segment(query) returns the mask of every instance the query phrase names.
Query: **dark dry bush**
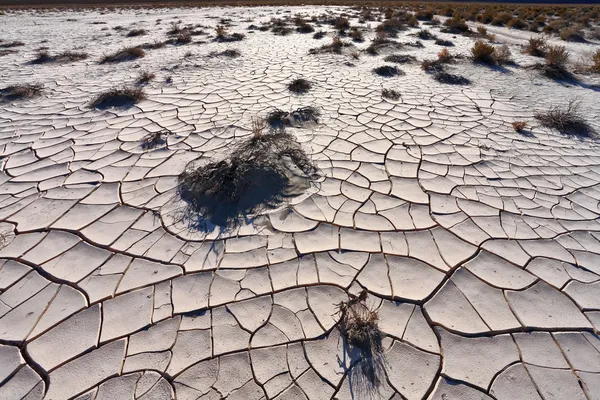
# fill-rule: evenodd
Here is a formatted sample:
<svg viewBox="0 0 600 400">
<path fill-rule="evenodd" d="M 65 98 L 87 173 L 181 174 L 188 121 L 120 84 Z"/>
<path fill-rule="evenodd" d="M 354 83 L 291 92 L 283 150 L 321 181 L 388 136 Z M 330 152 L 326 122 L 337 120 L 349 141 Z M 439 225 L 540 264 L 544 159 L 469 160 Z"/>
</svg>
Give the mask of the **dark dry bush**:
<svg viewBox="0 0 600 400">
<path fill-rule="evenodd" d="M 600 49 L 593 54 L 592 61 L 593 61 L 592 70 L 594 72 L 600 73 Z"/>
<path fill-rule="evenodd" d="M 306 123 L 318 123 L 320 115 L 320 110 L 310 106 L 308 107 L 299 108 L 291 112 L 286 112 L 280 109 L 276 109 L 270 112 L 265 119 L 271 130 L 282 130 L 287 126 L 301 126 Z"/>
<path fill-rule="evenodd" d="M 442 30 L 442 32 L 457 34 L 465 34 L 470 33 L 470 29 L 466 23 L 463 19 L 459 18 L 451 17 L 453 18 L 447 19 L 444 23 L 444 27 Z"/>
<path fill-rule="evenodd" d="M 382 341 L 383 335 L 378 326 L 378 313 L 370 309 L 366 304 L 367 292 L 363 291 L 357 296 L 351 295 L 348 301 L 337 304 L 339 319 L 338 328 L 351 352 L 356 348 L 360 353 L 360 357 L 350 372 L 353 384 L 353 391 L 360 395 L 356 398 L 364 399 L 371 398 L 379 391 L 379 387 L 385 380 L 385 368 L 384 351 Z"/>
<path fill-rule="evenodd" d="M 118 108 L 127 108 L 132 106 L 140 101 L 145 99 L 146 95 L 141 88 L 135 88 L 124 86 L 126 87 L 112 89 L 106 92 L 100 94 L 91 101 L 90 106 L 97 109 L 105 109 L 113 107 Z"/>
<path fill-rule="evenodd" d="M 312 86 L 311 82 L 307 80 L 302 78 L 298 78 L 288 84 L 288 90 L 293 93 L 298 95 L 307 93 L 311 88 Z"/>
<path fill-rule="evenodd" d="M 573 27 L 569 27 L 561 30 L 559 34 L 561 40 L 575 42 L 585 42 L 585 34 L 580 27 L 575 26 Z"/>
<path fill-rule="evenodd" d="M 140 58 L 144 57 L 145 53 L 143 49 L 139 47 L 128 47 L 119 50 L 112 54 L 106 55 L 101 59 L 100 63 L 112 63 L 130 61 Z"/>
<path fill-rule="evenodd" d="M 178 177 L 178 192 L 183 200 L 189 204 L 182 220 L 187 219 L 194 223 L 201 217 L 221 226 L 232 226 L 259 210 L 278 206 L 288 194 L 289 188 L 297 183 L 291 180 L 293 174 L 290 170 L 289 163 L 301 170 L 306 181 L 318 178 L 317 169 L 294 136 L 283 131 L 266 134 L 256 134 L 233 147 L 228 157 L 223 160 L 206 164 L 197 168 L 189 167 Z"/>
<path fill-rule="evenodd" d="M 339 36 L 335 36 L 332 40 L 332 43 L 328 45 L 324 45 L 319 48 L 313 48 L 309 50 L 309 54 L 315 54 L 328 53 L 341 54 L 344 47 L 351 46 L 351 44 L 343 41 L 341 39 Z"/>
<path fill-rule="evenodd" d="M 511 53 L 509 47 L 505 44 L 494 49 L 494 61 L 498 64 L 502 65 L 511 63 L 512 62 L 511 57 Z"/>
<path fill-rule="evenodd" d="M 51 57 L 48 51 L 45 50 L 41 50 L 36 53 L 36 58 L 34 58 L 31 62 L 35 64 L 47 63 L 53 61 L 53 57 Z"/>
<path fill-rule="evenodd" d="M 214 51 L 209 54 L 209 57 L 221 57 L 236 58 L 241 56 L 241 52 L 239 50 L 235 49 L 230 49 L 220 52 L 218 52 Z"/>
<path fill-rule="evenodd" d="M 547 44 L 545 39 L 541 37 L 531 38 L 528 41 L 528 42 L 523 51 L 526 54 L 537 57 L 545 57 Z"/>
<path fill-rule="evenodd" d="M 142 36 L 147 34 L 147 31 L 144 29 L 133 29 L 128 32 L 126 36 L 129 37 L 135 37 Z"/>
<path fill-rule="evenodd" d="M 376 33 L 383 33 L 390 37 L 397 37 L 398 32 L 402 31 L 407 29 L 405 22 L 404 22 L 397 18 L 392 18 L 385 21 L 381 24 L 376 27 Z"/>
<path fill-rule="evenodd" d="M 138 77 L 136 81 L 137 84 L 141 85 L 149 83 L 150 81 L 154 79 L 156 75 L 154 73 L 147 71 L 142 71 Z"/>
<path fill-rule="evenodd" d="M 318 31 L 320 32 L 316 32 L 313 36 L 313 39 L 315 39 L 319 40 L 325 37 L 326 35 L 326 33 L 322 31 Z"/>
<path fill-rule="evenodd" d="M 167 42 L 156 41 L 152 43 L 146 43 L 139 46 L 140 48 L 149 50 L 162 48 L 166 46 Z"/>
<path fill-rule="evenodd" d="M 388 99 L 394 100 L 395 101 L 399 100 L 401 96 L 400 92 L 396 91 L 392 89 L 383 89 L 382 92 L 382 97 Z"/>
<path fill-rule="evenodd" d="M 360 29 L 356 27 L 352 27 L 349 34 L 350 38 L 355 42 L 360 43 L 364 42 L 363 32 Z"/>
<path fill-rule="evenodd" d="M 450 47 L 454 46 L 454 43 L 452 41 L 440 39 L 437 39 L 435 42 L 436 45 L 438 45 L 446 47 Z"/>
<path fill-rule="evenodd" d="M 298 33 L 305 34 L 311 33 L 315 31 L 314 27 L 311 25 L 307 23 L 302 23 L 301 25 L 297 26 L 296 30 Z"/>
<path fill-rule="evenodd" d="M 376 37 L 367 48 L 366 51 L 369 54 L 374 56 L 379 54 L 382 52 L 400 50 L 405 46 L 404 44 L 393 40 L 377 37 Z"/>
<path fill-rule="evenodd" d="M 339 31 L 344 31 L 350 28 L 350 24 L 347 18 L 340 16 L 335 19 L 334 24 L 334 28 Z"/>
<path fill-rule="evenodd" d="M 245 35 L 240 33 L 234 33 L 230 35 L 227 34 L 223 35 L 217 35 L 214 40 L 214 41 L 221 42 L 234 42 L 243 40 L 245 37 Z"/>
<path fill-rule="evenodd" d="M 143 150 L 149 150 L 165 144 L 167 139 L 171 132 L 167 131 L 160 131 L 158 132 L 150 133 L 143 138 L 142 141 L 141 146 Z"/>
<path fill-rule="evenodd" d="M 0 89 L 0 102 L 8 101 L 21 100 L 31 98 L 38 96 L 42 93 L 43 87 L 41 84 L 25 84 L 23 85 L 13 85 Z"/>
<path fill-rule="evenodd" d="M 470 80 L 464 77 L 457 75 L 448 73 L 442 70 L 443 71 L 438 71 L 433 74 L 434 79 L 439 82 L 447 84 L 461 85 L 465 85 L 470 84 Z"/>
<path fill-rule="evenodd" d="M 489 64 L 494 64 L 495 62 L 494 58 L 495 48 L 491 45 L 488 44 L 481 40 L 477 40 L 474 45 L 471 49 L 471 55 L 474 62 L 477 62 Z"/>
<path fill-rule="evenodd" d="M 429 30 L 420 30 L 417 34 L 418 37 L 423 40 L 431 40 L 436 39 L 436 36 L 432 34 Z"/>
<path fill-rule="evenodd" d="M 187 30 L 184 30 L 177 35 L 175 39 L 171 40 L 171 43 L 175 45 L 184 45 L 189 43 L 192 41 L 192 37 L 191 33 Z"/>
<path fill-rule="evenodd" d="M 530 25 L 526 23 L 523 19 L 519 18 L 514 18 L 507 22 L 506 26 L 513 29 L 521 30 L 528 29 Z"/>
<path fill-rule="evenodd" d="M 385 65 L 373 69 L 373 73 L 380 76 L 390 78 L 388 77 L 392 77 L 400 75 L 404 75 L 404 74 L 401 70 L 394 66 L 392 66 Z"/>
<path fill-rule="evenodd" d="M 590 126 L 588 125 L 580 111 L 580 101 L 573 99 L 564 106 L 553 106 L 548 111 L 535 113 L 535 117 L 543 126 L 555 129 L 561 133 L 567 135 L 585 137 L 592 136 L 594 132 Z"/>
<path fill-rule="evenodd" d="M 420 21 L 427 21 L 432 20 L 434 15 L 432 11 L 428 10 L 419 10 L 419 11 L 415 13 L 415 18 Z"/>
<path fill-rule="evenodd" d="M 0 43 L 0 48 L 6 49 L 7 48 L 12 48 L 17 47 L 24 46 L 24 43 L 20 41 L 10 41 L 12 42 L 8 42 L 4 43 L 5 42 Z"/>
<path fill-rule="evenodd" d="M 18 52 L 14 50 L 5 49 L 7 50 L 0 50 L 0 57 L 1 57 L 14 53 Z"/>
<path fill-rule="evenodd" d="M 402 64 L 408 63 L 416 61 L 416 57 L 410 55 L 392 54 L 385 57 L 384 61 L 393 63 Z"/>
</svg>

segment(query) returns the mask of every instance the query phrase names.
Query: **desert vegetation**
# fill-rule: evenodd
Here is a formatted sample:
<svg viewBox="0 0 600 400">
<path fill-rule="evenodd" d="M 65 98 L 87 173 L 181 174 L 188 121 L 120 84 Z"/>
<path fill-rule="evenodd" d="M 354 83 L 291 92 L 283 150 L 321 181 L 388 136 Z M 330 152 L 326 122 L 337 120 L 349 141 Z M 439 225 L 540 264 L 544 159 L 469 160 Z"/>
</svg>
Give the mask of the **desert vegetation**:
<svg viewBox="0 0 600 400">
<path fill-rule="evenodd" d="M 135 60 L 141 58 L 145 56 L 144 50 L 140 47 L 127 47 L 119 50 L 113 53 L 104 56 L 100 61 L 101 64 L 108 63 L 114 63 L 130 61 Z"/>
<path fill-rule="evenodd" d="M 179 177 L 179 185 L 178 190 L 181 196 L 188 204 L 188 208 L 182 217 L 195 221 L 194 217 L 199 215 L 217 225 L 228 226 L 235 224 L 238 219 L 245 218 L 260 209 L 276 207 L 285 199 L 288 187 L 294 185 L 288 165 L 291 163 L 304 173 L 306 181 L 317 178 L 317 170 L 309 157 L 293 135 L 282 129 L 263 132 L 269 123 L 261 119 L 253 119 L 251 126 L 252 136 L 236 144 L 227 158 L 200 166 L 193 165 L 185 170 Z"/>
<path fill-rule="evenodd" d="M 304 94 L 308 92 L 311 88 L 312 87 L 312 83 L 311 82 L 307 80 L 302 78 L 299 78 L 294 80 L 288 84 L 288 90 L 292 93 L 298 95 Z"/>
<path fill-rule="evenodd" d="M 115 88 L 105 92 L 101 93 L 90 102 L 90 106 L 97 109 L 118 108 L 127 108 L 132 106 L 147 97 L 141 88 L 138 88 L 125 86 L 121 88 Z"/>
<path fill-rule="evenodd" d="M 33 98 L 38 96 L 42 93 L 43 87 L 41 84 L 21 84 L 19 85 L 11 85 L 0 89 L 0 102 L 11 101 L 15 101 Z"/>
<path fill-rule="evenodd" d="M 51 55 L 47 50 L 40 50 L 36 53 L 36 57 L 30 62 L 35 64 L 52 63 L 54 62 L 59 63 L 65 63 L 78 61 L 83 60 L 88 58 L 88 54 L 83 52 L 76 52 L 66 51 L 55 55 Z"/>
<path fill-rule="evenodd" d="M 580 109 L 581 102 L 576 99 L 570 99 L 566 105 L 556 105 L 545 111 L 540 111 L 535 114 L 535 119 L 539 121 L 542 125 L 556 130 L 565 135 L 581 137 L 589 137 L 594 135 L 593 130 L 586 121 Z"/>
</svg>

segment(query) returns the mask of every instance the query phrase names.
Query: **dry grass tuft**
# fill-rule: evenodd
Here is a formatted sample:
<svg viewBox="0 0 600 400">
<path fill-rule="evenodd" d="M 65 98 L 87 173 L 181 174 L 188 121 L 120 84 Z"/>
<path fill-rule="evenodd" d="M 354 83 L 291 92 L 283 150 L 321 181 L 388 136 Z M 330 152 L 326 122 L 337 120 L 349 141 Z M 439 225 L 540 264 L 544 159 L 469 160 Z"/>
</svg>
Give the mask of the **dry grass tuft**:
<svg viewBox="0 0 600 400">
<path fill-rule="evenodd" d="M 505 44 L 496 48 L 495 47 L 494 56 L 494 60 L 496 63 L 501 65 L 511 63 L 512 61 L 511 57 L 512 55 L 508 45 Z"/>
<path fill-rule="evenodd" d="M 140 101 L 145 99 L 146 95 L 141 88 L 134 88 L 126 86 L 118 89 L 112 89 L 99 95 L 91 101 L 90 106 L 97 109 L 105 109 L 114 107 L 117 108 L 127 108 L 132 106 Z"/>
<path fill-rule="evenodd" d="M 560 133 L 571 136 L 586 137 L 593 136 L 594 133 L 591 127 L 588 125 L 580 111 L 580 100 L 572 99 L 564 106 L 554 106 L 544 112 L 539 112 L 535 114 L 535 118 L 544 126 L 558 130 Z"/>
<path fill-rule="evenodd" d="M 41 84 L 26 84 L 24 85 L 13 85 L 0 89 L 0 102 L 21 100 L 26 99 L 33 98 L 38 96 L 42 93 L 43 87 Z"/>
<path fill-rule="evenodd" d="M 592 71 L 595 72 L 600 73 L 600 49 L 599 49 L 593 54 L 592 59 L 593 60 Z"/>
<path fill-rule="evenodd" d="M 113 63 L 131 61 L 145 56 L 144 50 L 140 47 L 127 47 L 121 49 L 114 53 L 105 56 L 101 59 L 100 63 Z"/>
<path fill-rule="evenodd" d="M 0 44 L 0 48 L 6 49 L 9 48 L 19 47 L 24 46 L 24 43 L 20 41 L 13 41 L 9 42 L 1 42 Z"/>
<path fill-rule="evenodd" d="M 293 93 L 297 95 L 305 94 L 306 93 L 310 90 L 312 86 L 311 82 L 307 80 L 302 78 L 298 78 L 288 84 L 288 90 Z"/>
<path fill-rule="evenodd" d="M 352 46 L 350 45 L 352 44 L 342 41 L 341 38 L 337 35 L 333 37 L 331 44 L 322 46 L 319 48 L 313 48 L 309 50 L 309 54 L 319 54 L 326 53 L 341 54 L 344 47 Z"/>
</svg>

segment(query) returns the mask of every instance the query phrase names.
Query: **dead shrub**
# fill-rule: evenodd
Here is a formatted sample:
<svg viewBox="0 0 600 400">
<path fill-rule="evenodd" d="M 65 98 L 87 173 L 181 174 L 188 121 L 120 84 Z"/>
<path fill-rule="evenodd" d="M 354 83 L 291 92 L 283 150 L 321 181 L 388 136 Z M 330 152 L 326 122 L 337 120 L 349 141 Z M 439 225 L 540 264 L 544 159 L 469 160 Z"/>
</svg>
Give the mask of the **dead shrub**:
<svg viewBox="0 0 600 400">
<path fill-rule="evenodd" d="M 495 48 L 487 43 L 481 40 L 477 40 L 474 45 L 471 49 L 471 55 L 474 62 L 486 63 L 487 64 L 492 64 L 495 62 L 494 58 Z"/>
<path fill-rule="evenodd" d="M 305 94 L 306 93 L 310 90 L 312 86 L 311 82 L 307 80 L 302 78 L 299 78 L 294 80 L 288 84 L 288 90 L 293 93 L 297 95 Z"/>
<path fill-rule="evenodd" d="M 135 82 L 139 85 L 143 85 L 148 83 L 155 78 L 156 75 L 154 73 L 147 71 L 142 71 Z"/>
<path fill-rule="evenodd" d="M 353 381 L 358 382 L 353 390 L 360 393 L 364 390 L 371 390 L 376 391 L 378 386 L 385 380 L 385 364 L 382 341 L 383 335 L 378 326 L 378 313 L 370 309 L 366 303 L 367 292 L 363 291 L 358 296 L 350 295 L 350 300 L 337 304 L 339 319 L 338 328 L 343 337 L 350 348 L 358 349 L 360 353 L 360 359 L 353 369 L 362 375 L 362 379 L 358 374 L 353 374 Z M 358 398 L 372 398 L 368 393 L 361 393 Z"/>
<path fill-rule="evenodd" d="M 549 110 L 542 112 L 536 112 L 535 117 L 543 126 L 555 129 L 561 133 L 569 136 L 588 137 L 593 135 L 593 131 L 589 125 L 588 125 L 580 111 L 580 100 L 572 99 L 564 106 L 552 106 Z"/>
<path fill-rule="evenodd" d="M 342 16 L 336 18 L 334 24 L 334 28 L 339 31 L 344 31 L 350 28 L 350 24 L 347 18 L 346 18 Z"/>
<path fill-rule="evenodd" d="M 383 98 L 390 99 L 396 101 L 400 99 L 401 97 L 400 91 L 399 93 L 398 91 L 391 89 L 383 89 L 381 94 Z"/>
<path fill-rule="evenodd" d="M 546 53 L 547 41 L 542 37 L 538 37 L 536 38 L 530 38 L 525 48 L 524 49 L 524 53 L 532 56 L 539 57 L 544 57 Z"/>
<path fill-rule="evenodd" d="M 468 34 L 471 32 L 468 26 L 464 20 L 460 18 L 456 17 L 448 18 L 444 23 L 444 27 L 441 31 L 447 33 L 460 34 Z"/>
<path fill-rule="evenodd" d="M 527 124 L 525 121 L 516 121 L 512 123 L 512 126 L 515 131 L 519 133 L 523 132 L 523 131 Z"/>
<path fill-rule="evenodd" d="M 144 150 L 156 149 L 155 148 L 166 144 L 166 140 L 171 133 L 171 132 L 164 130 L 165 131 L 154 132 L 147 135 L 142 139 L 141 148 Z"/>
<path fill-rule="evenodd" d="M 0 89 L 0 102 L 11 101 L 15 101 L 33 98 L 38 96 L 42 93 L 43 87 L 41 84 L 24 84 L 22 85 L 13 85 Z"/>
<path fill-rule="evenodd" d="M 113 63 L 131 61 L 145 56 L 145 53 L 143 49 L 139 47 L 127 47 L 121 49 L 114 53 L 105 56 L 101 59 L 100 63 L 104 64 L 105 63 Z"/>
<path fill-rule="evenodd" d="M 239 50 L 235 49 L 229 49 L 221 52 L 217 52 L 213 51 L 214 52 L 209 53 L 209 57 L 220 57 L 237 58 L 241 56 L 241 52 Z"/>
<path fill-rule="evenodd" d="M 496 63 L 501 65 L 510 63 L 512 62 L 511 57 L 512 55 L 508 45 L 505 44 L 496 48 L 495 48 L 493 56 Z"/>
<path fill-rule="evenodd" d="M 383 61 L 393 63 L 399 64 L 403 64 L 412 62 L 416 61 L 416 57 L 410 55 L 392 54 L 385 57 Z"/>
<path fill-rule="evenodd" d="M 292 126 L 301 127 L 306 124 L 318 123 L 320 115 L 319 110 L 310 106 L 308 107 L 299 108 L 293 111 L 288 112 L 278 109 L 276 109 L 270 112 L 265 119 L 271 130 L 276 131 L 284 130 L 286 126 Z"/>
<path fill-rule="evenodd" d="M 595 73 L 596 72 L 600 73 L 600 49 L 594 53 L 594 54 L 592 58 L 593 62 L 592 69 Z"/>
<path fill-rule="evenodd" d="M 559 34 L 561 40 L 575 42 L 585 42 L 585 34 L 582 29 L 578 26 L 575 26 L 562 29 Z"/>
<path fill-rule="evenodd" d="M 352 41 L 360 43 L 364 42 L 364 39 L 362 31 L 358 28 L 356 27 L 352 27 L 350 31 L 349 35 L 352 40 Z"/>
<path fill-rule="evenodd" d="M 23 42 L 19 41 L 13 41 L 9 42 L 1 42 L 0 44 L 0 48 L 6 49 L 9 48 L 20 47 L 25 45 Z"/>
<path fill-rule="evenodd" d="M 144 29 L 133 29 L 129 31 L 126 36 L 129 37 L 135 37 L 142 36 L 147 34 L 147 31 Z"/>
<path fill-rule="evenodd" d="M 198 167 L 192 165 L 179 175 L 178 193 L 187 204 L 183 219 L 187 219 L 193 223 L 200 219 L 210 220 L 214 225 L 231 226 L 260 210 L 276 207 L 289 195 L 289 189 L 298 183 L 292 180 L 294 174 L 289 168 L 290 163 L 304 173 L 304 179 L 307 183 L 318 176 L 316 167 L 292 134 L 282 131 L 263 134 L 261 129 L 260 134 L 256 134 L 233 147 L 229 156 L 225 159 Z"/>
<path fill-rule="evenodd" d="M 334 36 L 331 44 L 322 46 L 319 48 L 314 48 L 309 50 L 309 54 L 315 54 L 328 53 L 341 54 L 344 47 L 351 46 L 351 43 L 346 42 L 342 41 L 339 36 Z"/>
<path fill-rule="evenodd" d="M 404 75 L 404 73 L 398 68 L 394 66 L 385 65 L 383 66 L 377 67 L 373 69 L 373 73 L 379 76 L 383 77 L 388 78 L 400 75 Z"/>
<path fill-rule="evenodd" d="M 106 92 L 101 93 L 91 101 L 90 106 L 97 109 L 118 108 L 129 108 L 147 97 L 141 88 L 135 88 L 124 86 L 126 87 L 112 89 Z"/>
</svg>

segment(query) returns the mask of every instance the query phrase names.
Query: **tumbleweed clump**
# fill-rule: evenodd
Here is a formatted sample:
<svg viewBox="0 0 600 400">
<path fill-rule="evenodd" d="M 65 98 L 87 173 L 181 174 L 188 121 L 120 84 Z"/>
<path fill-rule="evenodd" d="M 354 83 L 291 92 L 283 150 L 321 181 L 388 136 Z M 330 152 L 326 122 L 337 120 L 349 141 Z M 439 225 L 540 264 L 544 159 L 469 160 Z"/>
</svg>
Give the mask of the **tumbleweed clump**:
<svg viewBox="0 0 600 400">
<path fill-rule="evenodd" d="M 146 98 L 144 91 L 140 88 L 135 88 L 124 86 L 126 87 L 112 89 L 106 92 L 104 92 L 95 97 L 90 104 L 91 108 L 104 109 L 113 107 L 118 108 L 127 108 Z"/>
</svg>

